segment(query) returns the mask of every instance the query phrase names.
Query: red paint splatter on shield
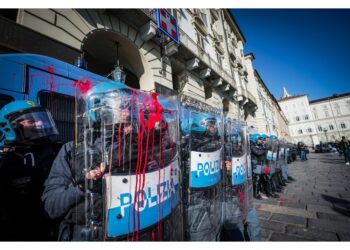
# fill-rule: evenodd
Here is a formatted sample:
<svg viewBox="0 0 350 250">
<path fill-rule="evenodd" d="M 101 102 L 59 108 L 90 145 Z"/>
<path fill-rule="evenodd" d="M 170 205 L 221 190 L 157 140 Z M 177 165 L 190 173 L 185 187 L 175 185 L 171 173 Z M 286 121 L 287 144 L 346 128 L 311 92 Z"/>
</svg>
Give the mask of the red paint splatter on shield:
<svg viewBox="0 0 350 250">
<path fill-rule="evenodd" d="M 88 79 L 84 78 L 78 81 L 73 81 L 73 86 L 77 88 L 80 92 L 80 93 L 84 95 L 88 93 L 86 92 L 89 92 L 93 86 L 92 82 Z"/>
</svg>

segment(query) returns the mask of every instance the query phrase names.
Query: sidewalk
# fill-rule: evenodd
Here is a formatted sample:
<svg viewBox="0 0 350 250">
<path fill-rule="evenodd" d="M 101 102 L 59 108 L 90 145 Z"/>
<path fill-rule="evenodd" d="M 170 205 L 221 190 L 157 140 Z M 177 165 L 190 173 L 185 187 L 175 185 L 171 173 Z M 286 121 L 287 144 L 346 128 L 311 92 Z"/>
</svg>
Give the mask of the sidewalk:
<svg viewBox="0 0 350 250">
<path fill-rule="evenodd" d="M 309 160 L 304 162 L 298 160 L 289 165 L 290 174 L 297 180 L 286 186 L 278 199 L 269 198 L 266 200 L 255 200 L 255 205 L 260 217 L 262 229 L 262 240 L 268 241 L 350 241 L 350 166 L 345 165 L 343 157 L 339 157 L 338 154 L 328 153 L 318 154 L 312 153 L 308 155 Z"/>
</svg>

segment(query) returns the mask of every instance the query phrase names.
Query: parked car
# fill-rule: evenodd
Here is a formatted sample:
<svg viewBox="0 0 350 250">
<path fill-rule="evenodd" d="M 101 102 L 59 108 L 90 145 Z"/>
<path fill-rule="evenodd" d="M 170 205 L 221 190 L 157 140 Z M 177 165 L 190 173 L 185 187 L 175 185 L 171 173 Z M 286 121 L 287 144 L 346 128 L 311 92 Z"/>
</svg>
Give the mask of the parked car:
<svg viewBox="0 0 350 250">
<path fill-rule="evenodd" d="M 317 144 L 315 147 L 315 153 L 324 153 L 329 152 L 331 151 L 329 147 L 327 147 L 329 146 L 325 144 L 319 145 L 321 144 Z"/>
</svg>

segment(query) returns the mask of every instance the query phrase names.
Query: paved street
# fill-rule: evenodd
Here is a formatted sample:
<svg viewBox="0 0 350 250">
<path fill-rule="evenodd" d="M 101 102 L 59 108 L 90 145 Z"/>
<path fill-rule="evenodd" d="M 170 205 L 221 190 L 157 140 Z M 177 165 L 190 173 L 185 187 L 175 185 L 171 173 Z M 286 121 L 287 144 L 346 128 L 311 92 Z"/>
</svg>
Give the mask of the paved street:
<svg viewBox="0 0 350 250">
<path fill-rule="evenodd" d="M 268 241 L 350 241 L 350 166 L 345 166 L 343 158 L 331 153 L 318 154 L 312 153 L 308 155 L 309 160 L 305 162 L 298 160 L 289 165 L 289 170 L 296 181 L 288 184 L 278 199 L 256 200 L 255 204 L 261 220 L 262 232 L 262 239 Z"/>
</svg>

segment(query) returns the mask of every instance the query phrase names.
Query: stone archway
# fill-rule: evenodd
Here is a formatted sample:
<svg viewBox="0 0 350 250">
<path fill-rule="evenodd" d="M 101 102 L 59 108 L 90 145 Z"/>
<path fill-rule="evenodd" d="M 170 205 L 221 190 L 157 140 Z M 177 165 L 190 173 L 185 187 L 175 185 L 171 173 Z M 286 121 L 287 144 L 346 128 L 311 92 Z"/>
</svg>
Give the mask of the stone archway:
<svg viewBox="0 0 350 250">
<path fill-rule="evenodd" d="M 87 34 L 81 45 L 81 50 L 83 51 L 88 64 L 88 69 L 96 74 L 107 76 L 112 71 L 118 60 L 123 67 L 126 74 L 126 84 L 131 87 L 140 89 L 140 81 L 146 71 L 145 62 L 142 58 L 142 56 L 137 47 L 130 41 L 122 35 L 112 30 L 98 29 Z"/>
</svg>

